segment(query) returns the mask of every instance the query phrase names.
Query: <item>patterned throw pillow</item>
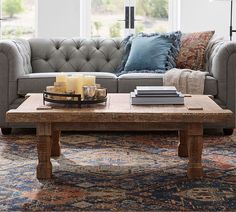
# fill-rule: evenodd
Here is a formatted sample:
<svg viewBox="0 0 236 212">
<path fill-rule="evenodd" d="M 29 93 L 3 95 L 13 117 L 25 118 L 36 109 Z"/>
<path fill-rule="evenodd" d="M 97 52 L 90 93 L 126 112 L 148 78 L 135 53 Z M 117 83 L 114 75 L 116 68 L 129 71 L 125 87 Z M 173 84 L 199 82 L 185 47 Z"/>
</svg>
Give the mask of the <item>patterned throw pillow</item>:
<svg viewBox="0 0 236 212">
<path fill-rule="evenodd" d="M 195 70 L 202 70 L 204 69 L 205 61 L 205 51 L 209 42 L 209 41 L 212 37 L 214 33 L 214 31 L 208 31 L 206 32 L 200 32 L 185 34 L 182 35 L 181 42 L 181 46 L 179 54 L 177 58 L 177 60 L 176 67 L 179 68 L 183 69 L 183 68 Z"/>
</svg>

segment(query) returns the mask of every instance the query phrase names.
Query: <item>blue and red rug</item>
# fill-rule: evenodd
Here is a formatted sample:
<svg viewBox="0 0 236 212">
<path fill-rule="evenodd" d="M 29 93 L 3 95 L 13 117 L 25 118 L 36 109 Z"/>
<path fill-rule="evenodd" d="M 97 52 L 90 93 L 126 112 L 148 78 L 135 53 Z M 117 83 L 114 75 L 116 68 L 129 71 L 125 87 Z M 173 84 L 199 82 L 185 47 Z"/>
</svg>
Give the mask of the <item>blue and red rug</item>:
<svg viewBox="0 0 236 212">
<path fill-rule="evenodd" d="M 62 145 L 62 157 L 53 159 L 53 179 L 48 181 L 37 181 L 35 169 L 37 163 L 36 144 L 37 138 L 32 134 L 15 134 L 9 136 L 0 136 L 0 211 L 130 211 L 236 211 L 236 134 L 230 137 L 218 136 L 205 136 L 203 159 L 205 177 L 201 180 L 191 181 L 186 178 L 187 159 L 179 158 L 176 151 L 178 139 L 175 133 L 101 133 L 63 134 L 61 139 Z"/>
</svg>

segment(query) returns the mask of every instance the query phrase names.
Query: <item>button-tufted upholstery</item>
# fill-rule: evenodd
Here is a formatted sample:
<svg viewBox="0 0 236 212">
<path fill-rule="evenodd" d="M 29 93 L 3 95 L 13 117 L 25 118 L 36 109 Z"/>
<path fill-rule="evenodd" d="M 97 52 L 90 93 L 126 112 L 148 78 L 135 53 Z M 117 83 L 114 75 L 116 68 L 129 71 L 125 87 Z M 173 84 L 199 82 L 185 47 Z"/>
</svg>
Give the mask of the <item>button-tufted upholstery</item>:
<svg viewBox="0 0 236 212">
<path fill-rule="evenodd" d="M 33 39 L 29 40 L 31 48 L 32 60 L 32 73 L 53 72 L 109 72 L 113 73 L 121 62 L 123 51 L 122 43 L 120 39 L 85 39 L 76 38 L 72 39 Z"/>
<path fill-rule="evenodd" d="M 27 74 L 32 72 L 31 61 L 31 54 L 29 42 L 25 41 L 27 40 L 21 39 L 17 39 L 12 41 L 15 45 L 18 50 L 18 52 L 20 55 L 22 59 L 22 64 L 24 69 L 24 73 L 26 73 Z"/>
<path fill-rule="evenodd" d="M 92 75 L 96 75 L 96 82 L 107 88 L 109 93 L 114 92 L 132 92 L 137 85 L 162 85 L 163 74 L 145 73 L 132 73 L 116 76 L 115 71 L 120 64 L 124 53 L 124 42 L 120 39 L 83 39 L 79 38 L 67 39 L 63 38 L 51 39 L 43 39 L 37 38 L 35 39 L 25 40 L 21 39 L 0 41 L 0 122 L 0 127 L 12 126 L 5 122 L 5 115 L 7 110 L 17 107 L 24 98 L 22 98 L 25 94 L 35 92 L 42 92 L 47 85 L 52 85 L 59 72 L 65 72 L 69 75 L 75 75 L 80 73 Z M 236 44 L 232 42 L 228 43 L 223 41 L 219 43 L 211 42 L 206 53 L 207 70 L 211 73 L 212 76 L 207 76 L 204 89 L 204 93 L 214 95 L 217 103 L 226 108 L 230 109 L 234 112 L 236 111 L 235 94 L 235 90 Z M 223 123 L 225 128 L 231 128 L 235 126 L 234 123 Z"/>
</svg>

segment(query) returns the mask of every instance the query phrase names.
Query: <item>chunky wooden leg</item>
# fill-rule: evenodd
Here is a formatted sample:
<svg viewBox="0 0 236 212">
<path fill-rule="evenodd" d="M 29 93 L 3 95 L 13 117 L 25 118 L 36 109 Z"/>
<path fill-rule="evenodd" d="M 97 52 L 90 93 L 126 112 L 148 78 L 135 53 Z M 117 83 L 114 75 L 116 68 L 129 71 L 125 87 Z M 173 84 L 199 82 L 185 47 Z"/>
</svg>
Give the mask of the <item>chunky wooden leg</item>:
<svg viewBox="0 0 236 212">
<path fill-rule="evenodd" d="M 59 131 L 53 131 L 52 134 L 52 141 L 51 156 L 54 157 L 59 157 L 61 153 L 60 140 L 60 136 L 61 132 Z"/>
<path fill-rule="evenodd" d="M 52 165 L 50 160 L 51 152 L 51 140 L 52 142 L 51 135 L 51 125 L 49 124 L 43 123 L 39 123 L 37 129 L 38 141 L 37 145 L 38 155 L 37 176 L 38 179 L 50 179 L 52 176 Z"/>
<path fill-rule="evenodd" d="M 188 157 L 188 150 L 187 141 L 188 137 L 187 132 L 186 130 L 180 130 L 179 133 L 179 138 L 180 142 L 178 148 L 178 156 L 181 157 Z"/>
<path fill-rule="evenodd" d="M 232 128 L 225 128 L 224 127 L 223 132 L 225 136 L 230 135 L 232 135 L 234 131 L 234 129 Z"/>
<path fill-rule="evenodd" d="M 3 135 L 10 135 L 12 131 L 12 128 L 1 128 L 1 131 Z"/>
<path fill-rule="evenodd" d="M 202 124 L 196 124 L 198 123 L 194 124 L 190 124 L 188 127 L 187 133 L 188 135 L 188 151 L 189 159 L 187 175 L 189 179 L 195 179 L 202 178 L 203 176 L 202 159 L 203 139 L 203 131 Z"/>
</svg>

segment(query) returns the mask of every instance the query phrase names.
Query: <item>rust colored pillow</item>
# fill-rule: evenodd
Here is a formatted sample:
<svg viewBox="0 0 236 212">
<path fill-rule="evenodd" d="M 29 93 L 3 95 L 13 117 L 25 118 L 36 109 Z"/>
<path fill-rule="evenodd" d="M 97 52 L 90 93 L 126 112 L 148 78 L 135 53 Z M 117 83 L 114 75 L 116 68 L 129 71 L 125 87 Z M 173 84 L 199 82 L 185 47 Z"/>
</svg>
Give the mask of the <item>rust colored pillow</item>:
<svg viewBox="0 0 236 212">
<path fill-rule="evenodd" d="M 195 70 L 202 70 L 204 69 L 205 61 L 205 51 L 209 42 L 209 41 L 212 37 L 214 33 L 214 31 L 208 31 L 204 32 L 199 32 L 193 33 L 183 34 L 181 40 L 181 46 L 179 54 L 177 58 L 176 68 L 183 68 Z"/>
</svg>

